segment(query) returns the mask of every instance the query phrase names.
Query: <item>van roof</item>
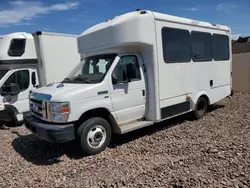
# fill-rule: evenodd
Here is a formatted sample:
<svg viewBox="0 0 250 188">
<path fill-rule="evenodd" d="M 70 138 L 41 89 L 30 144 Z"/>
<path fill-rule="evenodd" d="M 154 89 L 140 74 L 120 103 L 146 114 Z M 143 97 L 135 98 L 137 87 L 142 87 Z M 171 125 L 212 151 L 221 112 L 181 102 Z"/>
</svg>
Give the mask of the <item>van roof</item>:
<svg viewBox="0 0 250 188">
<path fill-rule="evenodd" d="M 156 20 L 166 21 L 176 23 L 181 23 L 187 25 L 202 27 L 214 29 L 225 30 L 230 31 L 230 28 L 228 26 L 217 24 L 215 24 L 203 21 L 197 20 L 195 20 L 187 18 L 176 16 L 160 13 L 151 11 L 154 15 Z"/>
<path fill-rule="evenodd" d="M 166 21 L 174 23 L 178 23 L 186 25 L 194 26 L 212 29 L 221 30 L 231 32 L 230 28 L 229 27 L 224 25 L 214 24 L 208 22 L 195 20 L 187 18 L 175 16 L 170 15 L 152 11 L 150 10 L 138 10 L 140 11 L 135 11 L 126 13 L 116 16 L 113 18 L 107 20 L 107 21 L 100 23 L 97 24 L 91 27 L 84 31 L 81 35 L 90 33 L 100 29 L 101 28 L 109 27 L 114 23 L 120 22 L 125 20 L 129 20 L 134 18 L 138 18 L 138 13 L 144 14 L 145 13 L 151 13 L 155 20 Z M 110 24 L 105 24 L 108 23 Z"/>
<path fill-rule="evenodd" d="M 2 38 L 6 37 L 11 38 L 28 38 L 33 39 L 33 37 L 30 33 L 22 32 L 13 32 L 15 33 L 11 33 L 4 35 L 2 35 Z"/>
</svg>

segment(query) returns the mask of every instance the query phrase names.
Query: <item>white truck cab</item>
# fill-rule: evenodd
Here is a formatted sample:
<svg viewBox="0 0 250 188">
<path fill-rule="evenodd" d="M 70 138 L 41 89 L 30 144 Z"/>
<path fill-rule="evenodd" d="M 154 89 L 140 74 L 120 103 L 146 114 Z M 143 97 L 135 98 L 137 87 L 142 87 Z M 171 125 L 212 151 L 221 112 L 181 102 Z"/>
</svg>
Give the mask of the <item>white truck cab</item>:
<svg viewBox="0 0 250 188">
<path fill-rule="evenodd" d="M 121 15 L 92 27 L 83 32 L 78 38 L 78 51 L 83 59 L 62 82 L 33 90 L 30 96 L 30 114 L 25 117 L 25 126 L 39 137 L 49 142 L 62 143 L 77 139 L 82 150 L 86 154 L 96 154 L 104 150 L 110 142 L 112 133 L 123 134 L 192 111 L 197 119 L 201 118 L 206 114 L 208 106 L 223 98 L 231 95 L 231 32 L 229 27 L 167 15 L 146 10 L 141 10 Z"/>
<path fill-rule="evenodd" d="M 1 100 L 0 102 L 2 107 L 0 110 L 0 121 L 7 123 L 12 122 L 18 123 L 22 122 L 23 118 L 22 112 L 29 111 L 29 107 L 28 102 L 29 91 L 34 89 L 39 82 L 35 79 L 37 74 L 36 69 L 37 60 L 34 42 L 32 35 L 28 33 L 22 32 L 16 32 L 18 33 L 13 33 L 2 36 L 0 40 L 0 88 Z"/>
<path fill-rule="evenodd" d="M 43 32 L 39 31 L 34 33 L 28 33 L 22 32 L 12 33 L 2 36 L 0 40 L 0 93 L 1 97 L 0 102 L 0 122 L 6 124 L 13 126 L 23 124 L 23 114 L 29 112 L 29 97 L 30 91 L 40 87 L 45 86 L 50 83 L 60 81 L 64 79 L 80 60 L 80 56 L 77 50 L 77 35 Z M 55 48 L 57 52 L 54 51 Z"/>
</svg>

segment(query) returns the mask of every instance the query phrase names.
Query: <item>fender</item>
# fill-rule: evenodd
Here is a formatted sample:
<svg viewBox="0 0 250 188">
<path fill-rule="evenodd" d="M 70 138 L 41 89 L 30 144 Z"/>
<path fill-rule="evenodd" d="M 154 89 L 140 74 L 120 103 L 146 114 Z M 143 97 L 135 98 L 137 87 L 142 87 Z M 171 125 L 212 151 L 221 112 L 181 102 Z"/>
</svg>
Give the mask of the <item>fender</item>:
<svg viewBox="0 0 250 188">
<path fill-rule="evenodd" d="M 199 93 L 195 95 L 194 99 L 192 100 L 193 104 L 192 109 L 194 109 L 194 107 L 200 97 L 204 95 L 208 98 L 208 105 L 210 105 L 211 97 L 210 99 L 210 94 L 209 93 L 205 91 L 203 91 L 199 92 Z"/>
<path fill-rule="evenodd" d="M 102 108 L 103 109 L 107 109 L 114 117 L 116 120 L 116 116 L 113 112 L 113 106 L 109 95 L 102 95 L 100 96 L 91 98 L 87 98 L 82 100 L 72 101 L 70 105 L 72 110 L 69 117 L 68 121 L 70 122 L 72 121 L 76 121 L 86 112 L 94 109 L 98 109 Z"/>
</svg>

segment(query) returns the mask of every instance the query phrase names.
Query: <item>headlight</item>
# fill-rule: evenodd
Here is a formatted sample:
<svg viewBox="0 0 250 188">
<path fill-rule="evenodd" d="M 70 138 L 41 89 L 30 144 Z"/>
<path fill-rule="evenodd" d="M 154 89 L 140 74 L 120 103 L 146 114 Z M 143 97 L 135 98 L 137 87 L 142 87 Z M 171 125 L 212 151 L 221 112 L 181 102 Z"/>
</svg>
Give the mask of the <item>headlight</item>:
<svg viewBox="0 0 250 188">
<path fill-rule="evenodd" d="M 50 102 L 50 117 L 52 118 L 50 118 L 52 122 L 67 122 L 70 112 L 70 106 L 68 102 Z"/>
</svg>

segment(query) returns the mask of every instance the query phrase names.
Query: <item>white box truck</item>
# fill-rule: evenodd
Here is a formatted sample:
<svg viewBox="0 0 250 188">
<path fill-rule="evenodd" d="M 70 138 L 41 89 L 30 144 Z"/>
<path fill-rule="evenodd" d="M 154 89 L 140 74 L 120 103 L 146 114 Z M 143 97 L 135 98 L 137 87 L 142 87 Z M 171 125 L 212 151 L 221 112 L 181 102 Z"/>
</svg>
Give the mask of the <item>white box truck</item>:
<svg viewBox="0 0 250 188">
<path fill-rule="evenodd" d="M 143 127 L 148 126 L 185 113 L 192 112 L 197 119 L 201 118 L 206 114 L 208 106 L 226 97 L 231 95 L 231 63 L 232 59 L 231 48 L 231 32 L 229 27 L 163 14 L 146 10 L 141 10 L 124 14 L 89 28 L 78 37 L 78 52 L 85 57 L 72 71 L 62 83 L 33 90 L 30 96 L 30 114 L 24 117 L 26 127 L 39 137 L 49 142 L 62 143 L 77 139 L 83 152 L 88 155 L 93 155 L 105 150 L 110 141 L 112 133 L 123 134 Z"/>
<path fill-rule="evenodd" d="M 0 122 L 6 124 L 10 124 L 14 125 L 23 123 L 23 113 L 28 112 L 29 110 L 29 91 L 35 88 L 45 86 L 52 82 L 62 81 L 76 65 L 79 61 L 81 57 L 80 56 L 77 49 L 77 35 L 42 32 L 41 31 L 34 33 L 28 33 L 22 32 L 12 33 L 2 36 L 0 40 L 0 93 L 1 97 Z"/>
</svg>

